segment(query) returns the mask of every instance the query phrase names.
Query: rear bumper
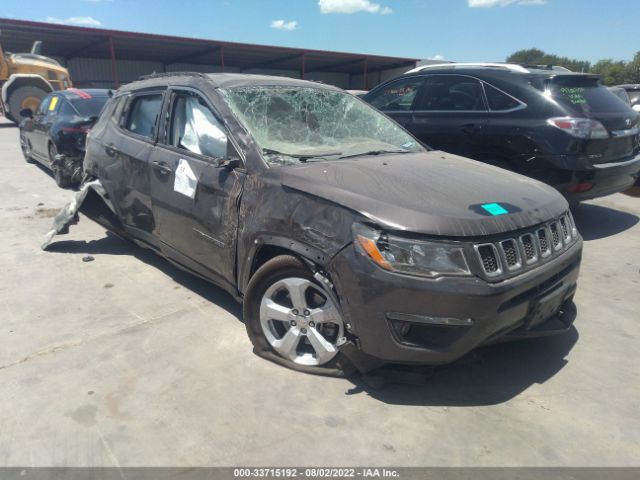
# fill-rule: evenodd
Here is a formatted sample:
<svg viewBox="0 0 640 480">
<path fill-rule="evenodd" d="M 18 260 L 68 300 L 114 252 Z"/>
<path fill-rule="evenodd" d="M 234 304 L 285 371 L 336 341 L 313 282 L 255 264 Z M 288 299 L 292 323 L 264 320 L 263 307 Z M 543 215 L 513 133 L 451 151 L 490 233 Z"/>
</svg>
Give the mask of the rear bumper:
<svg viewBox="0 0 640 480">
<path fill-rule="evenodd" d="M 553 186 L 561 192 L 569 202 L 578 202 L 608 195 L 624 191 L 634 185 L 638 179 L 640 168 L 640 154 L 621 162 L 589 165 L 587 161 L 581 157 L 570 158 L 564 156 L 560 159 L 546 158 L 549 169 L 545 172 L 536 171 L 535 177 Z"/>
<path fill-rule="evenodd" d="M 332 262 L 332 275 L 340 296 L 344 315 L 358 341 L 362 352 L 383 362 L 394 363 L 433 365 L 449 363 L 461 357 L 478 346 L 502 340 L 562 333 L 569 329 L 575 317 L 575 308 L 572 302 L 580 265 L 582 245 L 581 239 L 554 261 L 514 278 L 495 283 L 488 283 L 476 277 L 427 279 L 394 274 L 378 268 L 351 247 L 346 248 Z M 441 325 L 433 324 L 440 319 L 452 320 L 451 324 Z"/>
</svg>

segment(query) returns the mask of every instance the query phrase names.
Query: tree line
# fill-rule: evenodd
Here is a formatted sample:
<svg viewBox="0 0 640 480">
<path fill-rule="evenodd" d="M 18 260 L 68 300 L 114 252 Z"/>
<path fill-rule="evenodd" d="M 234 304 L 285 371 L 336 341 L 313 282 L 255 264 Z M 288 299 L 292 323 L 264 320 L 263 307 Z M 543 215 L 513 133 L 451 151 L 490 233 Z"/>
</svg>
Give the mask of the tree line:
<svg viewBox="0 0 640 480">
<path fill-rule="evenodd" d="M 505 60 L 509 63 L 514 63 L 536 65 L 556 65 L 565 67 L 574 72 L 583 72 L 594 73 L 602 75 L 603 83 L 608 86 L 633 83 L 640 84 L 640 51 L 636 52 L 632 60 L 627 62 L 622 60 L 604 59 L 592 64 L 591 62 L 587 61 L 578 60 L 547 53 L 541 50 L 534 48 L 516 51 Z"/>
</svg>

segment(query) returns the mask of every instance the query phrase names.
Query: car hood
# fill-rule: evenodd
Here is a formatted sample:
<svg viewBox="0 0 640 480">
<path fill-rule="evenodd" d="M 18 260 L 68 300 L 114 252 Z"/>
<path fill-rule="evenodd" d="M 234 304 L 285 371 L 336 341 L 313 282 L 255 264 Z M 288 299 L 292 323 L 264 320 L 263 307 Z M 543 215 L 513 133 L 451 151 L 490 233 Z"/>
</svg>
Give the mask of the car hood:
<svg viewBox="0 0 640 480">
<path fill-rule="evenodd" d="M 372 221 L 388 229 L 434 235 L 457 237 L 480 236 L 504 233 L 536 225 L 565 213 L 569 207 L 566 200 L 554 189 L 538 181 L 479 162 L 438 151 L 396 154 L 362 157 L 278 168 L 281 185 L 319 197 L 358 212 Z M 494 216 L 489 210 L 494 202 L 509 212 Z"/>
</svg>

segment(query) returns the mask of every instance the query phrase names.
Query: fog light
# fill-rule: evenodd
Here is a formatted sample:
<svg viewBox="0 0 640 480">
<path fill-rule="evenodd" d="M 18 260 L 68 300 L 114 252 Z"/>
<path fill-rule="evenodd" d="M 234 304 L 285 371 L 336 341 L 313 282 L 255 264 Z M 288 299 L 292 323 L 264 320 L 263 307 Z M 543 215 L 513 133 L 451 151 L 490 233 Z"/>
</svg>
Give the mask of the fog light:
<svg viewBox="0 0 640 480">
<path fill-rule="evenodd" d="M 461 319 L 449 317 L 437 317 L 425 315 L 400 313 L 398 312 L 388 312 L 386 316 L 390 319 L 399 321 L 403 323 L 409 322 L 416 323 L 433 325 L 456 326 L 471 326 L 473 322 L 472 318 Z M 395 326 L 398 322 L 394 322 Z"/>
</svg>

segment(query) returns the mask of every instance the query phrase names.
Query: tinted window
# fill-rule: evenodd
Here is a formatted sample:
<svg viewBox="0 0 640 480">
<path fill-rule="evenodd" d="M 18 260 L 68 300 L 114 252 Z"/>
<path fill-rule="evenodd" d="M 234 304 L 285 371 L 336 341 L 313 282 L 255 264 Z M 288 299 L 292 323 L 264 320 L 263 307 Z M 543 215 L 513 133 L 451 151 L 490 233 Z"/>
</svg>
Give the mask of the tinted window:
<svg viewBox="0 0 640 480">
<path fill-rule="evenodd" d="M 414 78 L 412 79 L 404 79 L 390 84 L 371 94 L 366 98 L 367 102 L 382 111 L 405 111 L 410 110 L 414 99 L 420 86 L 423 82 L 423 78 Z"/>
<path fill-rule="evenodd" d="M 156 123 L 161 110 L 163 97 L 160 93 L 134 97 L 131 104 L 125 128 L 132 132 L 149 138 L 153 138 Z"/>
<path fill-rule="evenodd" d="M 490 109 L 494 111 L 502 111 L 516 108 L 522 105 L 519 101 L 486 83 L 484 85 L 488 104 Z"/>
<path fill-rule="evenodd" d="M 90 117 L 99 115 L 100 112 L 108 99 L 108 97 L 104 96 L 97 97 L 93 97 L 89 99 L 74 99 L 70 101 L 70 102 L 80 115 L 84 117 Z"/>
<path fill-rule="evenodd" d="M 70 117 L 76 116 L 78 114 L 68 101 L 63 101 L 61 106 L 60 107 L 60 112 L 59 112 L 61 116 Z"/>
<path fill-rule="evenodd" d="M 563 106 L 579 115 L 588 115 L 592 113 L 610 113 L 629 114 L 629 106 L 615 95 L 608 88 L 601 85 L 597 80 L 590 78 L 579 78 L 558 78 L 551 83 L 551 94 L 554 99 Z"/>
<path fill-rule="evenodd" d="M 124 107 L 126 105 L 126 101 L 127 97 L 126 96 L 122 96 L 112 100 L 116 103 L 112 110 L 111 120 L 116 124 L 120 124 L 120 119 L 121 119 Z"/>
<path fill-rule="evenodd" d="M 484 102 L 481 91 L 481 85 L 477 80 L 467 77 L 452 75 L 435 75 L 427 78 L 424 87 L 424 92 L 421 98 L 420 103 L 415 109 L 419 110 L 442 111 L 472 111 L 485 110 Z"/>
<path fill-rule="evenodd" d="M 175 147 L 187 150 L 194 153 L 215 158 L 224 158 L 227 154 L 227 138 L 222 125 L 216 118 L 212 112 L 200 97 L 190 94 L 178 94 L 174 101 L 171 117 L 171 125 L 169 131 L 169 144 Z"/>
</svg>

